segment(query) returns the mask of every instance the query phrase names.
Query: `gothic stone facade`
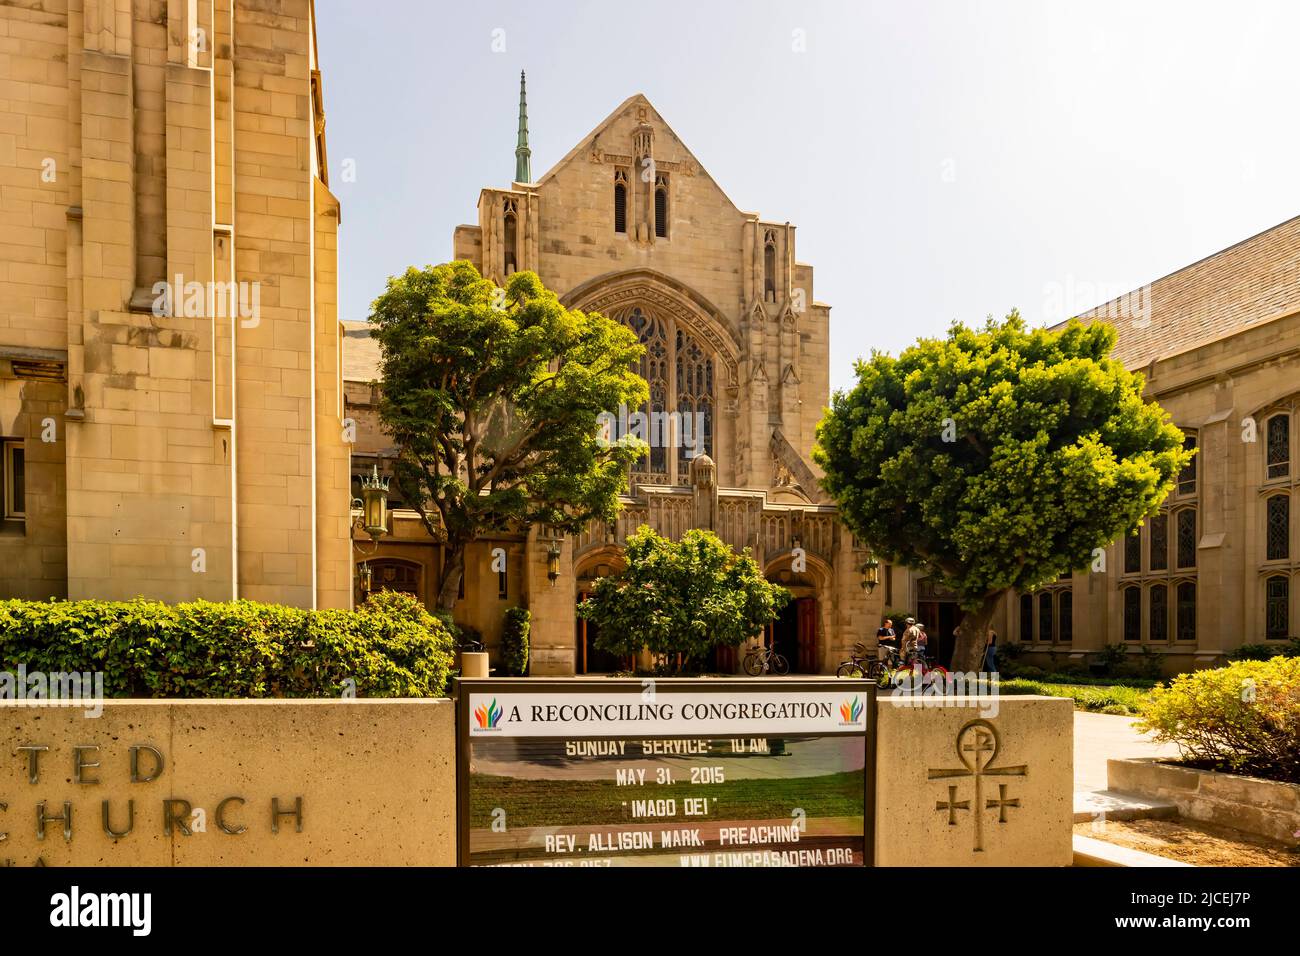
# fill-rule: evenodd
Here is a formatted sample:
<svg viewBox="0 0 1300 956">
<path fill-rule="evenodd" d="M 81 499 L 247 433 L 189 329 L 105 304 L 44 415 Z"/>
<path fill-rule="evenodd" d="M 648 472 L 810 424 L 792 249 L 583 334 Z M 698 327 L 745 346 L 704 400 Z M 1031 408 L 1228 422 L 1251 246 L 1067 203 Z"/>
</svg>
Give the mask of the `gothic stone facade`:
<svg viewBox="0 0 1300 956">
<path fill-rule="evenodd" d="M 0 431 L 3 440 L 5 513 L 0 536 L 0 596 L 36 598 L 258 599 L 302 606 L 350 605 L 348 448 L 342 430 L 341 330 L 336 315 L 336 238 L 340 207 L 327 188 L 323 108 L 310 0 L 24 0 L 0 5 Z"/>
<path fill-rule="evenodd" d="M 643 95 L 629 98 L 539 180 L 481 191 L 475 223 L 455 229 L 453 253 L 499 283 L 514 270 L 532 270 L 570 306 L 605 313 L 636 329 L 648 351 L 641 371 L 651 384 L 651 412 L 677 412 L 703 424 L 703 455 L 693 458 L 684 447 L 656 447 L 633 474 L 618 522 L 563 541 L 560 582 L 552 587 L 546 579 L 544 529 L 483 544 L 468 559 L 467 581 L 456 618 L 479 629 L 493 650 L 505 607 L 527 603 L 533 614 L 533 674 L 584 673 L 619 666 L 601 656 L 573 610 L 592 580 L 621 566 L 621 543 L 642 523 L 674 538 L 693 526 L 712 529 L 735 548 L 749 547 L 770 578 L 790 588 L 796 599 L 771 634 L 801 672 L 831 672 L 855 642 L 873 634 L 881 603 L 861 590 L 859 568 L 865 558 L 820 492 L 810 455 L 814 431 L 829 399 L 829 307 L 814 300 L 813 268 L 796 260 L 796 227 L 738 209 Z M 395 512 L 393 539 L 384 539 L 376 569 L 377 586 L 386 580 L 433 600 L 438 556 L 409 512 Z M 360 424 L 353 472 L 369 471 L 371 457 L 383 458 L 385 441 L 373 423 L 374 358 L 363 354 L 371 345 L 362 333 L 350 337 L 349 412 Z M 492 548 L 506 552 L 506 571 L 493 570 Z M 723 655 L 714 666 L 732 669 L 735 656 Z M 807 556 L 792 568 L 796 547 Z"/>
</svg>

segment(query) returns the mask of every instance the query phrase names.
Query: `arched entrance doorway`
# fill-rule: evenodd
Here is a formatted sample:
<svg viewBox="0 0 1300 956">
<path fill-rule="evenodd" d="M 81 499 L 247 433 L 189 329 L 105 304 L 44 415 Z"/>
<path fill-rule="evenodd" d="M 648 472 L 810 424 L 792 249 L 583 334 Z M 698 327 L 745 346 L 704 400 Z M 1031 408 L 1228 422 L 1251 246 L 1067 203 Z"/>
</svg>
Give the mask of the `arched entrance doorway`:
<svg viewBox="0 0 1300 956">
<path fill-rule="evenodd" d="M 632 669 L 633 662 L 607 652 L 597 646 L 598 626 L 577 615 L 575 622 L 575 673 L 580 675 L 610 673 Z M 626 566 L 621 554 L 613 548 L 602 548 L 580 559 L 575 570 L 576 584 L 575 603 L 580 604 L 589 594 L 597 579 L 617 573 Z"/>
<path fill-rule="evenodd" d="M 768 580 L 786 588 L 791 593 L 791 600 L 781 611 L 775 621 L 768 625 L 765 641 L 788 660 L 791 673 L 816 674 L 822 672 L 822 631 L 819 608 L 823 580 L 830 571 L 811 555 L 805 555 L 806 568 L 799 572 L 792 571 L 792 555 L 787 552 L 769 562 L 765 575 Z"/>
</svg>

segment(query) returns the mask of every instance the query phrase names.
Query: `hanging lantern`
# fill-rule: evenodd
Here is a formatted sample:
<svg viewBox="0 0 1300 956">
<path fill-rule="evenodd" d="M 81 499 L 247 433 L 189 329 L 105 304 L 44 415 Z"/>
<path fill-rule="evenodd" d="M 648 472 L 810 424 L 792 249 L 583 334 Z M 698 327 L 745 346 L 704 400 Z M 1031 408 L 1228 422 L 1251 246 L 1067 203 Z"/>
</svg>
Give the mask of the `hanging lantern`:
<svg viewBox="0 0 1300 956">
<path fill-rule="evenodd" d="M 872 593 L 879 582 L 879 573 L 880 563 L 876 558 L 873 552 L 868 551 L 868 556 L 861 568 L 862 577 L 861 586 L 868 594 Z"/>
<path fill-rule="evenodd" d="M 372 592 L 373 582 L 373 570 L 368 562 L 362 562 L 358 567 L 358 579 L 362 593 L 367 595 Z"/>
<path fill-rule="evenodd" d="M 372 476 L 362 479 L 362 522 L 364 531 L 375 541 L 387 532 L 387 518 L 388 478 L 379 476 L 376 464 L 372 471 Z"/>
<path fill-rule="evenodd" d="M 559 541 L 552 541 L 547 551 L 547 576 L 550 584 L 553 588 L 556 584 L 560 574 L 560 564 L 561 550 Z"/>
</svg>

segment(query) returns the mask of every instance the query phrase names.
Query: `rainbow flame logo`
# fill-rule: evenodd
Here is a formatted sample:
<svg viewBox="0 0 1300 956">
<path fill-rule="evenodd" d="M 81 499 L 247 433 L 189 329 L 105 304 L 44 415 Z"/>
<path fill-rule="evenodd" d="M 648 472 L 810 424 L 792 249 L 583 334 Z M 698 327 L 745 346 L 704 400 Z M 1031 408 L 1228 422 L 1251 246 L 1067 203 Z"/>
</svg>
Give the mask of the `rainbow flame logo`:
<svg viewBox="0 0 1300 956">
<path fill-rule="evenodd" d="M 863 710 L 863 704 L 861 698 L 856 697 L 846 700 L 841 704 L 840 711 L 843 722 L 848 723 L 857 723 L 862 714 Z"/>
<path fill-rule="evenodd" d="M 502 710 L 499 706 L 494 698 L 490 705 L 480 705 L 474 712 L 476 720 L 480 728 L 485 729 L 492 729 L 496 727 L 502 715 Z"/>
</svg>

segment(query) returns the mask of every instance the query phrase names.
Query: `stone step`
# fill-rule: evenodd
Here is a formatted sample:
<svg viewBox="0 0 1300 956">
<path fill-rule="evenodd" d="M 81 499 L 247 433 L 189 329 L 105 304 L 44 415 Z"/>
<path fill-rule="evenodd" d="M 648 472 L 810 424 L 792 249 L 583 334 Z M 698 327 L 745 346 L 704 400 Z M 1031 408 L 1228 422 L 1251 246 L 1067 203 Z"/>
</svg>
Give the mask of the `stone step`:
<svg viewBox="0 0 1300 956">
<path fill-rule="evenodd" d="M 1073 818 L 1075 823 L 1084 823 L 1099 819 L 1126 821 L 1140 819 L 1178 817 L 1178 810 L 1175 805 L 1151 797 L 1111 790 L 1075 792 L 1073 796 Z"/>
<path fill-rule="evenodd" d="M 1142 851 L 1112 844 L 1096 839 L 1075 834 L 1073 838 L 1073 865 L 1084 867 L 1190 867 L 1192 864 L 1161 857 Z"/>
</svg>

